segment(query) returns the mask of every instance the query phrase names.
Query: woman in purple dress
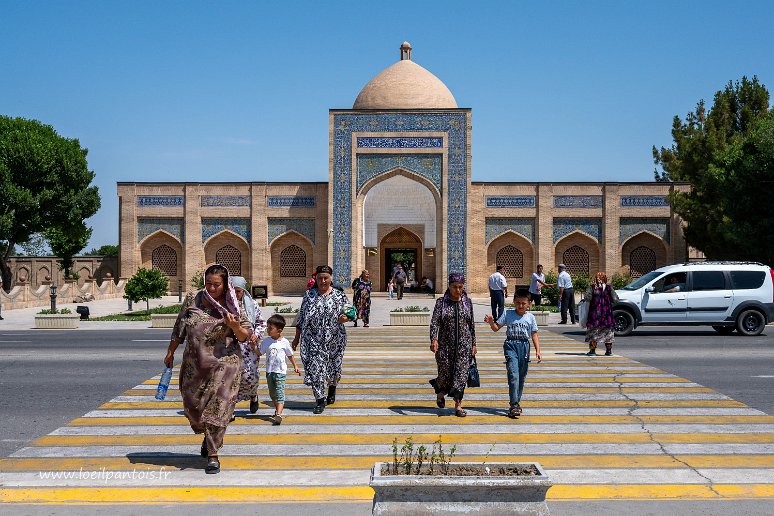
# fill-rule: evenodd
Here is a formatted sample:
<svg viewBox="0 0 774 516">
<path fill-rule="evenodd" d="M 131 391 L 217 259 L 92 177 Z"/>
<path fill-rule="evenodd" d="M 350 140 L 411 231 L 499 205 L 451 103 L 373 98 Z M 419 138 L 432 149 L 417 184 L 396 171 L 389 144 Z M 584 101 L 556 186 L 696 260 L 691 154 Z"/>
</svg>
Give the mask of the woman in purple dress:
<svg viewBox="0 0 774 516">
<path fill-rule="evenodd" d="M 364 328 L 369 326 L 371 299 L 372 283 L 369 277 L 369 271 L 363 270 L 360 276 L 355 279 L 351 286 L 353 290 L 353 305 L 355 306 L 357 315 L 353 325 L 357 327 L 357 318 L 362 319 Z"/>
<path fill-rule="evenodd" d="M 613 305 L 618 301 L 618 297 L 611 285 L 607 281 L 607 276 L 602 272 L 598 272 L 593 283 L 584 294 L 584 300 L 589 303 L 587 320 L 585 341 L 589 343 L 589 350 L 586 356 L 595 356 L 597 344 L 604 344 L 606 348 L 605 356 L 611 356 L 614 339 L 614 328 Z"/>
<path fill-rule="evenodd" d="M 455 403 L 455 416 L 466 417 L 466 412 L 461 407 L 472 359 L 476 352 L 475 328 L 472 303 L 464 289 L 465 277 L 460 273 L 451 273 L 448 279 L 449 285 L 443 297 L 437 300 L 430 324 L 431 351 L 435 353 L 438 372 L 437 378 L 430 380 L 437 397 L 436 403 L 439 408 L 445 408 L 445 396 L 451 397 Z"/>
<path fill-rule="evenodd" d="M 232 417 L 240 384 L 242 361 L 240 342 L 244 342 L 250 335 L 251 325 L 244 311 L 240 309 L 226 268 L 219 264 L 212 264 L 205 270 L 205 288 L 197 292 L 188 293 L 178 316 L 164 362 L 167 367 L 173 367 L 175 350 L 184 339 L 186 343 L 179 375 L 179 385 L 183 402 L 184 412 L 195 434 L 205 434 L 200 454 L 207 459 L 206 473 L 217 473 L 221 470 L 217 452 L 222 446 L 227 426 Z"/>
</svg>

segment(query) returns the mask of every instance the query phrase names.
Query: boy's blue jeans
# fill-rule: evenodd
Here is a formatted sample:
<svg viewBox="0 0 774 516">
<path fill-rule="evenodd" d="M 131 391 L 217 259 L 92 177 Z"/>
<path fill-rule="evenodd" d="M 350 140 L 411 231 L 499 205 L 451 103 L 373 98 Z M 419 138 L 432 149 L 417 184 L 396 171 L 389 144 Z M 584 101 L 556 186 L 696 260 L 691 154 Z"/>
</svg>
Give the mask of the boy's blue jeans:
<svg viewBox="0 0 774 516">
<path fill-rule="evenodd" d="M 528 362 L 530 350 L 528 341 L 506 340 L 503 346 L 504 353 L 506 361 L 507 375 L 509 390 L 510 405 L 512 406 L 520 402 L 522 395 L 525 380 L 528 370 Z"/>
</svg>

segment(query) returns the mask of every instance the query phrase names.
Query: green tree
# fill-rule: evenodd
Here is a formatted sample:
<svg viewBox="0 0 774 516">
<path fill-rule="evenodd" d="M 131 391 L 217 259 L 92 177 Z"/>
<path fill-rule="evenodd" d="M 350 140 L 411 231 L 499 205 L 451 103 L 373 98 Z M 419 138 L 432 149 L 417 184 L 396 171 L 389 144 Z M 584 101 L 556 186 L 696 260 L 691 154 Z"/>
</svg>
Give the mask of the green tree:
<svg viewBox="0 0 774 516">
<path fill-rule="evenodd" d="M 150 314 L 149 299 L 159 298 L 165 295 L 168 289 L 168 280 L 167 276 L 157 269 L 150 269 L 140 268 L 129 280 L 126 285 L 124 291 L 124 298 L 133 302 L 146 301 L 146 311 Z"/>
<path fill-rule="evenodd" d="M 28 241 L 19 244 L 22 254 L 28 256 L 46 256 L 50 254 L 49 244 L 44 234 L 42 233 L 35 233 L 30 236 Z"/>
<path fill-rule="evenodd" d="M 738 203 L 760 189 L 767 189 L 769 199 L 772 192 L 771 185 L 766 183 L 738 185 L 742 190 L 736 189 L 735 193 L 743 196 L 731 198 L 727 165 L 730 149 L 745 149 L 743 145 L 759 122 L 769 111 L 769 92 L 755 77 L 751 80 L 744 77 L 735 83 L 729 82 L 723 90 L 716 92 L 713 105 L 708 111 L 703 100 L 698 103 L 695 111 L 689 112 L 684 121 L 675 115 L 672 130 L 673 144 L 670 148 L 652 149 L 656 169 L 655 176 L 657 181 L 685 181 L 691 184 L 690 192 L 673 191 L 668 197 L 675 210 L 687 223 L 684 233 L 687 242 L 704 253 L 709 259 L 750 259 L 747 247 L 738 248 L 726 229 L 744 221 L 730 219 L 731 215 L 726 208 L 730 203 Z"/>
<path fill-rule="evenodd" d="M 28 242 L 33 234 L 43 232 L 52 227 L 60 227 L 65 234 L 71 234 L 83 225 L 84 221 L 95 214 L 100 206 L 98 187 L 91 185 L 95 174 L 88 169 L 86 157 L 88 150 L 81 147 L 78 140 L 61 137 L 51 126 L 32 120 L 0 116 L 0 190 L 2 197 L 0 204 L 0 269 L 5 285 L 10 285 L 11 273 L 7 260 L 17 244 Z"/>
<path fill-rule="evenodd" d="M 60 269 L 64 271 L 65 278 L 71 278 L 73 263 L 73 257 L 85 247 L 91 237 L 92 229 L 81 223 L 80 227 L 70 228 L 63 229 L 59 227 L 50 227 L 45 231 L 45 235 L 49 242 L 53 254 L 62 260 L 59 265 Z"/>
<path fill-rule="evenodd" d="M 88 253 L 89 255 L 102 256 L 118 256 L 119 252 L 119 247 L 116 245 L 104 245 L 98 248 L 92 248 Z"/>
</svg>

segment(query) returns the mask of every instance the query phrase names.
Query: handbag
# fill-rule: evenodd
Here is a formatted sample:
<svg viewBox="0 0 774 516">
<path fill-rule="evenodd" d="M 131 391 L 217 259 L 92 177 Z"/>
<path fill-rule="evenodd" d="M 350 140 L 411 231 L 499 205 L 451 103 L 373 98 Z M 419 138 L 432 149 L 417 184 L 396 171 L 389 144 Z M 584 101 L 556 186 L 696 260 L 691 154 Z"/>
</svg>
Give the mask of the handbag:
<svg viewBox="0 0 774 516">
<path fill-rule="evenodd" d="M 589 304 L 590 304 L 588 300 L 584 299 L 579 303 L 578 309 L 579 315 L 579 324 L 581 328 L 586 328 L 588 319 Z"/>
<path fill-rule="evenodd" d="M 480 387 L 480 377 L 475 357 L 473 357 L 471 363 L 468 376 L 467 383 L 467 387 Z"/>
</svg>

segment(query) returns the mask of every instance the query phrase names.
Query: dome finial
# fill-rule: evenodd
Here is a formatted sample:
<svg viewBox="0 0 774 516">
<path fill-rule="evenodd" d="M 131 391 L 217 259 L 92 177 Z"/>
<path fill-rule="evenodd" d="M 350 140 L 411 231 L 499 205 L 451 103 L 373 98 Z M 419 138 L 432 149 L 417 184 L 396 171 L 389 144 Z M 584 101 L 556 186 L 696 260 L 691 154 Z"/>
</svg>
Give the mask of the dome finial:
<svg viewBox="0 0 774 516">
<path fill-rule="evenodd" d="M 400 48 L 400 57 L 401 61 L 406 60 L 411 60 L 411 56 L 412 48 L 409 42 L 408 41 L 404 41 Z"/>
</svg>

